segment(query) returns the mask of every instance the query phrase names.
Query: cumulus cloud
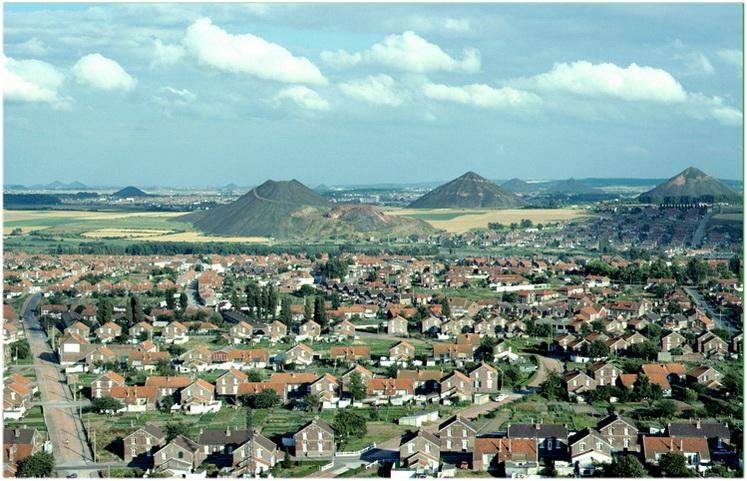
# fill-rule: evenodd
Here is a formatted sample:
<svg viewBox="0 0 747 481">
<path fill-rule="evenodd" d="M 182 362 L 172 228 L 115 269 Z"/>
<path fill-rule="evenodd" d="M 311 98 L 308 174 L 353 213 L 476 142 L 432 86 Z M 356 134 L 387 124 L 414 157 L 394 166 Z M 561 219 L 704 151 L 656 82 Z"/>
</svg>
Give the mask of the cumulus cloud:
<svg viewBox="0 0 747 481">
<path fill-rule="evenodd" d="M 329 103 L 315 91 L 305 86 L 293 86 L 281 90 L 275 98 L 280 100 L 287 99 L 293 101 L 296 105 L 305 109 L 319 111 L 325 111 L 330 109 Z"/>
<path fill-rule="evenodd" d="M 33 57 L 43 56 L 48 53 L 48 49 L 45 43 L 40 39 L 36 37 L 32 37 L 32 38 L 24 42 L 13 45 L 14 51 L 24 55 L 35 56 Z"/>
<path fill-rule="evenodd" d="M 505 110 L 509 109 L 530 110 L 542 105 L 542 99 L 534 93 L 520 90 L 510 87 L 495 88 L 484 84 L 474 84 L 462 86 L 453 86 L 431 83 L 425 83 L 422 88 L 425 96 L 432 99 L 470 105 L 478 107 Z"/>
<path fill-rule="evenodd" d="M 373 45 L 367 50 L 357 53 L 350 53 L 343 50 L 322 52 L 321 57 L 324 62 L 335 68 L 343 68 L 352 66 L 362 63 L 379 65 L 415 73 L 428 73 L 442 71 L 450 72 L 475 73 L 480 70 L 481 60 L 479 52 L 475 49 L 465 49 L 461 60 L 454 58 L 442 50 L 439 46 L 429 42 L 412 31 L 407 31 L 401 34 L 389 35 L 382 41 Z"/>
<path fill-rule="evenodd" d="M 556 63 L 551 71 L 532 77 L 529 82 L 544 91 L 561 91 L 588 97 L 607 97 L 627 101 L 644 101 L 662 103 L 675 103 L 685 101 L 688 95 L 680 83 L 667 71 L 656 68 L 639 66 L 634 63 L 624 68 L 611 63 L 594 64 L 587 61 L 577 61 L 572 63 Z"/>
<path fill-rule="evenodd" d="M 70 99 L 60 96 L 59 90 L 64 81 L 65 76 L 50 64 L 37 60 L 18 60 L 8 57 L 3 57 L 3 91 L 5 99 L 12 102 L 37 103 L 47 103 L 59 109 L 70 105 Z"/>
<path fill-rule="evenodd" d="M 72 74 L 79 83 L 88 85 L 96 89 L 109 91 L 118 90 L 130 91 L 136 86 L 136 80 L 125 71 L 119 63 L 98 53 L 86 55 L 78 60 L 71 70 Z"/>
<path fill-rule="evenodd" d="M 162 65 L 171 65 L 177 63 L 185 56 L 185 49 L 180 45 L 165 44 L 159 39 L 155 39 L 154 44 L 151 64 L 151 68 Z"/>
<path fill-rule="evenodd" d="M 398 106 L 404 101 L 403 95 L 396 89 L 396 83 L 393 78 L 385 74 L 369 76 L 365 78 L 352 80 L 339 85 L 340 90 L 347 96 L 354 99 L 364 101 L 371 104 L 379 105 Z"/>
<path fill-rule="evenodd" d="M 326 84 L 326 79 L 315 65 L 305 57 L 297 57 L 280 45 L 269 42 L 259 37 L 249 34 L 234 35 L 213 24 L 209 18 L 201 18 L 188 27 L 182 43 L 186 50 L 201 64 L 212 67 L 224 72 L 248 74 L 262 79 L 290 83 Z"/>
</svg>

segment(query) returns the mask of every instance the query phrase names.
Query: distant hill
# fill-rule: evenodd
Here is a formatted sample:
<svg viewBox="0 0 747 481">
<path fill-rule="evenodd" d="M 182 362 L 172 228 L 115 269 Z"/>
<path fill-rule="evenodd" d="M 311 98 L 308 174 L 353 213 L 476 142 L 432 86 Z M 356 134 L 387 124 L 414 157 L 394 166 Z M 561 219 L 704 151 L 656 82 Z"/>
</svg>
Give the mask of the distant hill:
<svg viewBox="0 0 747 481">
<path fill-rule="evenodd" d="M 113 197 L 125 198 L 142 197 L 147 197 L 148 194 L 141 190 L 133 186 L 128 186 L 112 194 Z"/>
<path fill-rule="evenodd" d="M 189 214 L 179 219 L 193 223 L 196 229 L 215 235 L 234 236 L 256 236 L 297 239 L 304 238 L 337 238 L 366 236 L 385 237 L 416 235 L 427 235 L 435 231 L 431 226 L 420 220 L 387 215 L 375 207 L 362 205 L 340 205 L 335 207 L 320 195 L 296 180 L 286 181 L 275 181 L 269 180 L 231 203 Z"/>
<path fill-rule="evenodd" d="M 551 181 L 540 184 L 545 192 L 551 193 L 568 194 L 592 194 L 601 193 L 604 192 L 573 178 L 565 180 Z"/>
<path fill-rule="evenodd" d="M 741 198 L 739 194 L 716 179 L 707 175 L 696 167 L 689 167 L 682 172 L 651 190 L 640 195 L 638 199 L 642 202 L 658 204 L 665 203 L 723 202 L 732 203 L 741 203 Z"/>
<path fill-rule="evenodd" d="M 499 187 L 494 183 L 483 177 L 473 172 L 468 172 L 463 175 L 445 184 L 438 187 L 411 203 L 409 207 L 414 208 L 507 208 L 519 207 L 523 204 L 522 200 L 515 194 Z"/>
<path fill-rule="evenodd" d="M 537 191 L 537 185 L 528 183 L 518 178 L 513 178 L 500 185 L 501 188 L 507 191 L 517 193 L 528 193 Z"/>
<path fill-rule="evenodd" d="M 220 188 L 219 191 L 222 192 L 229 193 L 234 191 L 239 190 L 239 188 L 236 184 L 232 183 L 230 183 L 225 186 Z"/>
</svg>

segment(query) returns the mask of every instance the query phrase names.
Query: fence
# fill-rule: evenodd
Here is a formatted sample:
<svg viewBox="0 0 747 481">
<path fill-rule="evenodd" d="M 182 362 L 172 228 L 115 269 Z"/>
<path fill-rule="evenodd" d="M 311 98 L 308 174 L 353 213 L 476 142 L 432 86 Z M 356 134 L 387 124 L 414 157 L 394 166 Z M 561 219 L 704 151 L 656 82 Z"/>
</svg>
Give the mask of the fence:
<svg viewBox="0 0 747 481">
<path fill-rule="evenodd" d="M 330 462 L 330 463 L 320 466 L 320 471 L 325 471 L 331 469 L 333 466 L 334 468 L 334 461 Z"/>
<path fill-rule="evenodd" d="M 372 443 L 372 444 L 361 449 L 362 450 L 347 452 L 338 452 L 337 451 L 336 456 L 357 456 L 362 454 L 376 447 L 376 443 Z"/>
</svg>

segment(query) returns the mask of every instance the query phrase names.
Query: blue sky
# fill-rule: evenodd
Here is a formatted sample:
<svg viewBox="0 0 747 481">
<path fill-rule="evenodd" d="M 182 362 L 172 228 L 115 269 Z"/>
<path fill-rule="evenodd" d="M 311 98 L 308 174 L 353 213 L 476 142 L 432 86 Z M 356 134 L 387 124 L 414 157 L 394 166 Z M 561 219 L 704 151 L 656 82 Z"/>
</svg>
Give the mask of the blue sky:
<svg viewBox="0 0 747 481">
<path fill-rule="evenodd" d="M 5 183 L 29 184 L 76 180 L 93 185 L 253 185 L 268 179 L 296 178 L 311 185 L 445 181 L 470 169 L 490 178 L 670 177 L 692 164 L 721 179 L 742 177 L 742 6 L 737 4 L 493 5 L 286 4 L 218 5 L 171 4 L 25 5 L 4 4 Z"/>
</svg>

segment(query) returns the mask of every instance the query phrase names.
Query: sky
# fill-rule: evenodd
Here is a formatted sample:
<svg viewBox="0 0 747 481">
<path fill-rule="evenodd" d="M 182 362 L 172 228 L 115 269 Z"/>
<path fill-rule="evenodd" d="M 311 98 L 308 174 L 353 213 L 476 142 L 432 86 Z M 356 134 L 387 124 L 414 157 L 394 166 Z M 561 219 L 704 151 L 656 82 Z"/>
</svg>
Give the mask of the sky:
<svg viewBox="0 0 747 481">
<path fill-rule="evenodd" d="M 190 186 L 255 185 L 267 179 L 298 179 L 310 185 L 429 182 L 450 179 L 470 170 L 492 179 L 550 179 L 596 177 L 668 178 L 691 165 L 719 178 L 742 179 L 743 103 L 742 5 L 736 4 L 227 4 L 4 4 L 4 184 L 32 184 L 79 181 L 91 185 Z"/>
</svg>

